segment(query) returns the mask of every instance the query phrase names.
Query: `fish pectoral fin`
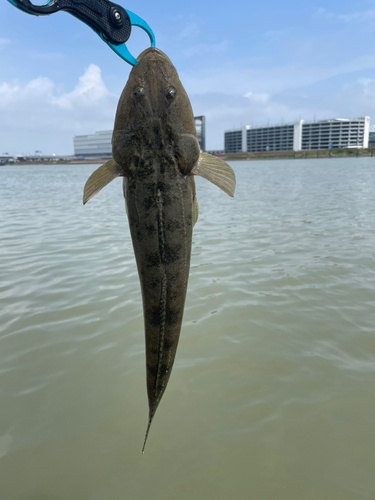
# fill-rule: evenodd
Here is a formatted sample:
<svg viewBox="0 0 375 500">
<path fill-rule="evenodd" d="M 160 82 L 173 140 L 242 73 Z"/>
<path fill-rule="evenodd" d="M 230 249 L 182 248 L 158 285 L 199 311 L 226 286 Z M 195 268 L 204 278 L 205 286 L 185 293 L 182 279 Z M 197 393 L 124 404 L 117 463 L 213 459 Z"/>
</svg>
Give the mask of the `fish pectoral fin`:
<svg viewBox="0 0 375 500">
<path fill-rule="evenodd" d="M 83 200 L 83 204 L 85 204 L 96 194 L 104 187 L 108 184 L 114 179 L 120 176 L 124 176 L 123 170 L 114 160 L 110 160 L 104 164 L 94 171 L 88 179 L 84 187 Z"/>
<path fill-rule="evenodd" d="M 198 219 L 199 215 L 199 207 L 196 194 L 195 183 L 194 177 L 193 174 L 190 178 L 192 190 L 193 198 L 193 227 L 194 227 Z"/>
<path fill-rule="evenodd" d="M 199 215 L 199 208 L 197 200 L 197 198 L 195 195 L 193 202 L 193 227 L 194 227 L 198 219 Z"/>
<path fill-rule="evenodd" d="M 198 175 L 208 180 L 221 189 L 227 194 L 232 197 L 234 196 L 236 181 L 235 174 L 232 168 L 225 162 L 219 158 L 206 153 L 201 153 L 197 163 L 192 170 L 192 174 Z"/>
<path fill-rule="evenodd" d="M 124 175 L 123 182 L 123 193 L 125 201 L 125 208 L 127 216 L 128 216 L 128 211 L 127 194 L 127 188 L 128 178 L 125 176 Z"/>
</svg>

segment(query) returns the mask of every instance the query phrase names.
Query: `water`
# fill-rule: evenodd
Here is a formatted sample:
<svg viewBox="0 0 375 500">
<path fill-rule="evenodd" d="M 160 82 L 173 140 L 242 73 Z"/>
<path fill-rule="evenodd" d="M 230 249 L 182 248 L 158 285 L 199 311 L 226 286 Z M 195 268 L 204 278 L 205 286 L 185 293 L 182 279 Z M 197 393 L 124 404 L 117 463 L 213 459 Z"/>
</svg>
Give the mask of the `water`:
<svg viewBox="0 0 375 500">
<path fill-rule="evenodd" d="M 237 175 L 237 193 L 233 200 L 201 178 L 196 181 L 201 215 L 195 228 L 190 281 L 181 340 L 171 380 L 152 425 L 145 455 L 140 455 L 147 419 L 143 326 L 139 285 L 119 179 L 111 184 L 84 207 L 81 203 L 83 183 L 96 166 L 70 166 L 0 167 L 0 500 L 113 500 L 134 499 L 225 500 L 229 498 L 265 500 L 354 500 L 375 498 L 374 464 L 375 460 L 375 261 L 375 159 L 345 159 L 244 162 L 232 163 Z"/>
</svg>

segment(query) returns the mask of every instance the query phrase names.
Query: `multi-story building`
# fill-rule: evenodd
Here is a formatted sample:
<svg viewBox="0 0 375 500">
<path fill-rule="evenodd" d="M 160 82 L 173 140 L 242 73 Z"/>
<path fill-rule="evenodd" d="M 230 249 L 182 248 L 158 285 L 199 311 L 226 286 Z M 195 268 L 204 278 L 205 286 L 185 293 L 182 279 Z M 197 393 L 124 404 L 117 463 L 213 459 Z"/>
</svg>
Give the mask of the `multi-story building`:
<svg viewBox="0 0 375 500">
<path fill-rule="evenodd" d="M 226 131 L 224 134 L 224 148 L 225 152 L 236 153 L 246 151 L 246 131 L 251 127 L 243 127 L 242 129 L 236 130 Z M 244 138 L 245 135 L 245 141 Z"/>
<path fill-rule="evenodd" d="M 111 143 L 113 130 L 107 131 L 100 131 L 93 134 L 76 136 L 74 138 L 74 155 L 79 156 L 92 158 L 97 157 L 101 158 L 112 157 L 112 148 Z M 194 117 L 196 131 L 201 151 L 205 151 L 205 116 L 200 116 L 198 117 Z"/>
<path fill-rule="evenodd" d="M 314 150 L 336 148 L 368 148 L 370 117 L 354 119 L 340 119 L 340 118 L 315 122 L 307 122 L 302 124 L 302 135 L 301 150 Z"/>
<path fill-rule="evenodd" d="M 200 149 L 203 153 L 206 149 L 205 144 L 205 116 L 197 116 L 199 117 L 194 117 L 195 127 L 199 144 L 200 148 Z"/>
<path fill-rule="evenodd" d="M 337 148 L 367 148 L 369 143 L 369 131 L 370 117 L 352 119 L 343 119 L 339 118 L 310 122 L 305 122 L 301 120 L 291 124 L 260 127 L 254 127 L 246 126 L 236 130 L 226 131 L 224 135 L 225 152 L 233 153 L 244 152 L 264 152 L 314 150 Z"/>
<path fill-rule="evenodd" d="M 370 148 L 374 148 L 375 146 L 375 125 L 373 125 L 369 127 L 369 142 L 368 147 Z"/>
<path fill-rule="evenodd" d="M 293 150 L 294 133 L 295 125 L 286 125 L 271 126 L 256 128 L 249 128 L 246 132 L 246 150 L 249 152 L 282 151 Z"/>
<path fill-rule="evenodd" d="M 111 144 L 112 136 L 112 130 L 108 131 L 100 131 L 90 135 L 83 135 L 74 137 L 74 152 L 75 156 L 92 157 L 96 157 L 103 158 L 112 156 L 112 148 Z"/>
</svg>

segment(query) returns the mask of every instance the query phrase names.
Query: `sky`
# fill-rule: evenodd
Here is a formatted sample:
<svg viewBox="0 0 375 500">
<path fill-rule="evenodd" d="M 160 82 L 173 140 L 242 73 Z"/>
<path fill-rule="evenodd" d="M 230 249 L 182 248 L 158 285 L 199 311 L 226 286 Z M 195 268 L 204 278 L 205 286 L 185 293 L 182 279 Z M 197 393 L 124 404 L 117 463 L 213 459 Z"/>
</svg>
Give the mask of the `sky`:
<svg viewBox="0 0 375 500">
<path fill-rule="evenodd" d="M 170 57 L 190 98 L 195 116 L 206 115 L 206 149 L 222 149 L 224 131 L 246 125 L 255 126 L 325 118 L 371 116 L 371 124 L 375 123 L 375 49 L 372 41 L 375 25 L 375 1 L 357 1 L 339 0 L 302 2 L 293 0 L 256 2 L 234 0 L 227 2 L 216 0 L 180 2 L 167 0 L 158 2 L 121 0 L 121 5 L 146 20 L 154 31 L 157 46 Z M 112 129 L 118 100 L 132 67 L 121 59 L 87 26 L 66 12 L 59 12 L 49 16 L 37 17 L 21 12 L 5 0 L 0 0 L 0 154 L 33 154 L 37 150 L 45 154 L 73 155 L 73 136 Z M 148 36 L 136 26 L 127 45 L 134 56 L 149 46 Z M 35 0 L 33 4 L 43 4 L 44 0 Z"/>
</svg>

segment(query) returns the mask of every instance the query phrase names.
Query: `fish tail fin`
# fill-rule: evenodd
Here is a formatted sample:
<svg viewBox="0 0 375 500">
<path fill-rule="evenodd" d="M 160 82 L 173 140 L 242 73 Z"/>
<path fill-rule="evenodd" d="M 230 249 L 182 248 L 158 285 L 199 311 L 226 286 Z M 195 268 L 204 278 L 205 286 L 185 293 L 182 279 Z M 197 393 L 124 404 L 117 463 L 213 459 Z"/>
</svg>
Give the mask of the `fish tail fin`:
<svg viewBox="0 0 375 500">
<path fill-rule="evenodd" d="M 144 440 L 143 445 L 141 452 L 143 455 L 145 451 L 145 448 L 149 432 L 153 418 L 155 413 L 151 414 L 150 412 L 149 419 L 146 431 Z"/>
</svg>

